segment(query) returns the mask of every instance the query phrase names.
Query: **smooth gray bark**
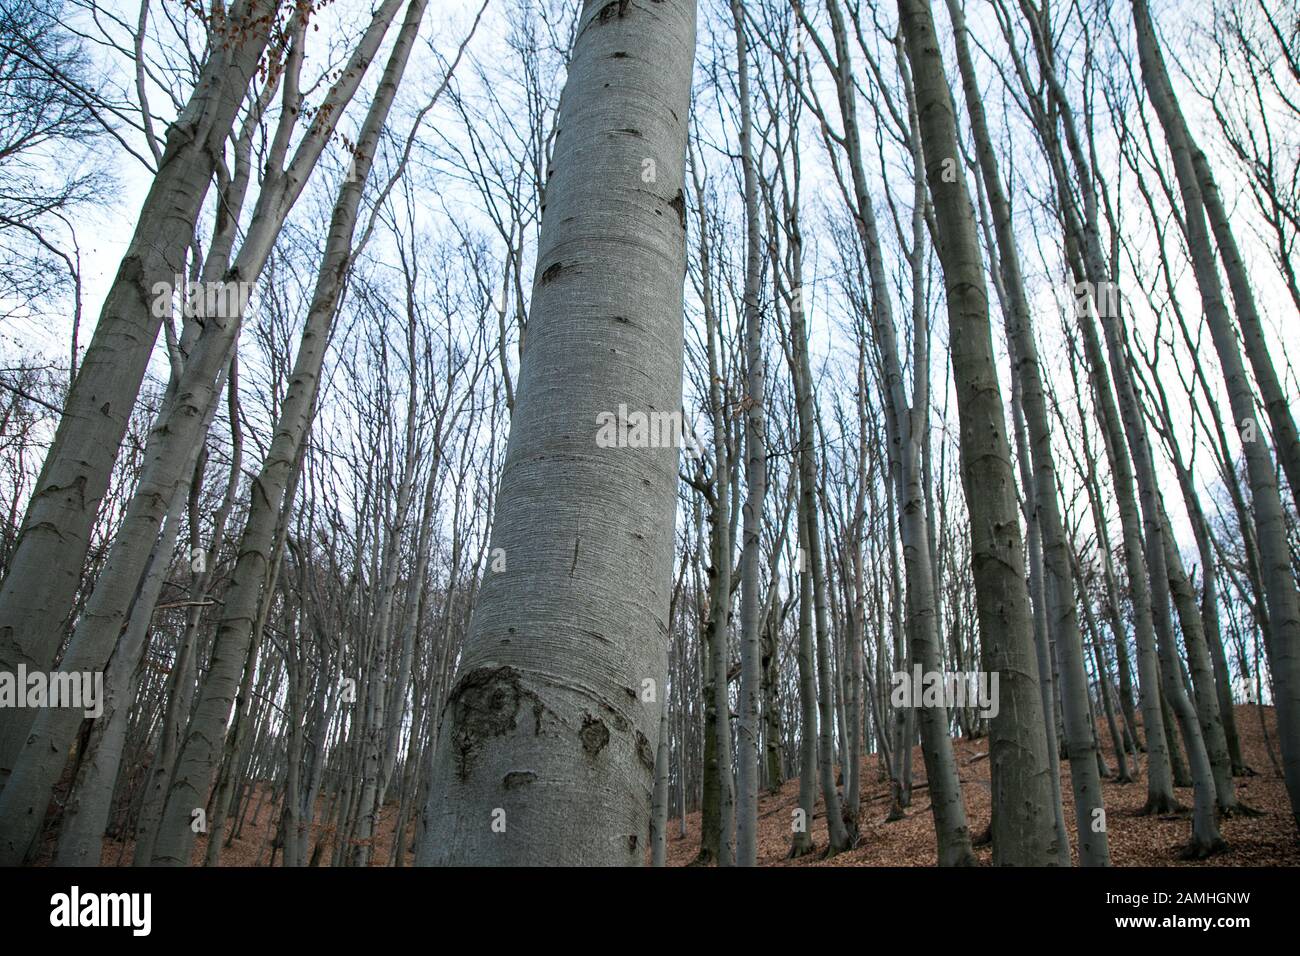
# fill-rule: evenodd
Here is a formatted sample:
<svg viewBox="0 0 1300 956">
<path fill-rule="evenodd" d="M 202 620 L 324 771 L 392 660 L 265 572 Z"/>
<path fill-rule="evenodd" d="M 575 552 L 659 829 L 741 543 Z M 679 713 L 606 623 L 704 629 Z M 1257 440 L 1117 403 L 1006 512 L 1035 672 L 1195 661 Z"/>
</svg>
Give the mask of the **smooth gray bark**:
<svg viewBox="0 0 1300 956">
<path fill-rule="evenodd" d="M 767 473 L 765 427 L 765 361 L 762 348 L 760 308 L 761 236 L 756 162 L 753 146 L 746 34 L 740 0 L 732 0 L 731 6 L 737 42 L 738 93 L 740 101 L 740 136 L 746 230 L 746 252 L 743 297 L 744 301 L 746 362 L 745 422 L 746 497 L 743 509 L 740 613 L 740 688 L 737 738 L 736 866 L 756 866 L 758 827 L 757 802 L 759 754 L 759 708 L 761 677 L 760 625 L 762 606 L 760 587 L 760 539 L 766 495 Z"/>
<path fill-rule="evenodd" d="M 950 344 L 960 419 L 963 482 L 971 519 L 972 561 L 986 670 L 1000 676 L 1000 707 L 991 721 L 990 752 L 993 793 L 992 832 L 995 864 L 1050 865 L 1058 858 L 1053 817 L 1040 811 L 1052 801 L 1044 732 L 1042 703 L 1037 684 L 1031 608 L 1024 572 L 1024 559 L 1007 431 L 993 355 L 987 293 L 974 212 L 960 159 L 954 110 L 928 0 L 898 0 L 900 23 L 913 73 L 928 182 L 937 220 L 936 240 L 946 288 Z"/>
<path fill-rule="evenodd" d="M 484 579 L 435 751 L 417 864 L 641 864 L 660 707 L 642 702 L 643 681 L 664 686 L 677 487 L 677 447 L 603 447 L 596 441 L 599 416 L 625 407 L 644 414 L 681 410 L 682 298 L 686 259 L 683 179 L 695 29 L 694 0 L 585 3 L 564 88 L 539 240 L 538 266 L 507 451 L 496 502 L 491 546 L 504 549 L 507 568 Z"/>
<path fill-rule="evenodd" d="M 1254 434 L 1256 406 L 1236 337 L 1228 316 L 1205 217 L 1205 197 L 1191 153 L 1193 148 L 1174 95 L 1145 0 L 1132 0 L 1143 82 L 1164 130 L 1181 192 L 1184 228 L 1205 316 L 1224 376 L 1233 417 L 1238 426 L 1252 494 L 1253 513 L 1272 634 L 1266 648 L 1272 671 L 1284 773 L 1293 816 L 1300 829 L 1300 597 L 1292 569 L 1273 457 L 1266 443 Z M 1288 440 L 1285 431 L 1277 436 L 1281 446 Z"/>
<path fill-rule="evenodd" d="M 214 44 L 185 109 L 169 129 L 163 153 L 127 250 L 111 285 L 25 515 L 20 537 L 0 590 L 0 671 L 15 672 L 20 664 L 34 671 L 48 671 L 53 665 L 81 576 L 93 527 L 163 319 L 154 313 L 155 284 L 171 285 L 180 274 L 213 173 L 267 43 L 275 0 L 238 0 L 215 28 Z M 13 767 L 36 714 L 18 709 L 0 726 L 0 787 Z"/>
</svg>

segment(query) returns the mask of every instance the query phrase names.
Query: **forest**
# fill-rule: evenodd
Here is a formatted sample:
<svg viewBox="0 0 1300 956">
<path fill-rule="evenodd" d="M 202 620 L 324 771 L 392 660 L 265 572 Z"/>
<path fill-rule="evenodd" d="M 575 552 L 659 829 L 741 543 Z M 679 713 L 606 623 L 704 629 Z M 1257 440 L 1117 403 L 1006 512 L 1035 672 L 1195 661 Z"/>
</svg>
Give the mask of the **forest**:
<svg viewBox="0 0 1300 956">
<path fill-rule="evenodd" d="M 0 866 L 9 867 L 1114 867 L 1300 866 L 1300 7 L 1277 0 L 0 0 Z"/>
</svg>

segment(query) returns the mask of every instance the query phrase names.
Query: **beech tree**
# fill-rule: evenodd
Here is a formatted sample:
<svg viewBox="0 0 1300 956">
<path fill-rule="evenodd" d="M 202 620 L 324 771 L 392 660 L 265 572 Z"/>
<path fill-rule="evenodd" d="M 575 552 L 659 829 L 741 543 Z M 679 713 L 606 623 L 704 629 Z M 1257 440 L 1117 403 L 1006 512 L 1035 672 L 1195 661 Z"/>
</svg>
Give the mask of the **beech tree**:
<svg viewBox="0 0 1300 956">
<path fill-rule="evenodd" d="M 1277 0 L 1196 5 L 1015 0 L 501 0 L 141 5 L 130 15 L 94 0 L 0 9 L 0 863 L 145 866 L 672 865 L 1104 865 L 1182 857 L 1261 861 L 1276 842 L 1252 840 L 1278 807 L 1296 806 L 1300 510 L 1295 490 L 1294 191 L 1297 42 Z M 79 284 L 88 233 L 113 262 L 107 282 Z M 129 229 L 104 195 L 111 187 L 145 197 Z"/>
<path fill-rule="evenodd" d="M 644 852 L 661 690 L 664 686 L 678 447 L 603 448 L 595 441 L 598 415 L 624 407 L 644 414 L 680 411 L 680 304 L 685 265 L 685 137 L 695 33 L 695 4 L 685 0 L 646 5 L 586 3 L 578 26 L 547 179 L 534 292 L 492 537 L 505 566 L 484 579 L 432 766 L 418 863 L 640 863 Z M 583 802 L 599 799 L 599 813 L 583 813 Z"/>
</svg>

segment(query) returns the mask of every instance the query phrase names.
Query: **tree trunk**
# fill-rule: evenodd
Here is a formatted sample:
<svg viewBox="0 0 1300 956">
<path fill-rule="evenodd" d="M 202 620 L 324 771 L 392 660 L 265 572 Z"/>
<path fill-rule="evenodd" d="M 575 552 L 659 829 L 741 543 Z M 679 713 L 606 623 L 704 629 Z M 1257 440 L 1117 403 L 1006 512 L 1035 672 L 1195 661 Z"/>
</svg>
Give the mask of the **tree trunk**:
<svg viewBox="0 0 1300 956">
<path fill-rule="evenodd" d="M 990 750 L 993 791 L 992 832 L 995 864 L 1050 865 L 1058 859 L 1054 821 L 1040 810 L 1052 801 L 1044 732 L 1040 723 L 1045 717 L 1035 675 L 1032 623 L 1006 425 L 993 355 L 986 288 L 974 214 L 961 162 L 954 113 L 928 0 L 899 0 L 900 23 L 914 79 L 928 183 L 937 221 L 937 245 L 947 293 L 949 337 L 961 425 L 961 451 L 963 480 L 971 521 L 973 567 L 986 671 L 1000 677 L 999 709 L 991 721 Z"/>
<path fill-rule="evenodd" d="M 1145 0 L 1132 0 L 1142 74 L 1147 93 L 1160 120 L 1173 160 L 1184 208 L 1183 224 L 1205 315 L 1226 382 L 1231 410 L 1241 435 L 1243 454 L 1251 487 L 1256 533 L 1273 636 L 1266 647 L 1274 680 L 1275 702 L 1286 784 L 1296 826 L 1300 829 L 1300 598 L 1293 575 L 1281 501 L 1271 453 L 1254 426 L 1256 412 L 1254 398 L 1228 314 L 1205 221 L 1205 199 L 1192 156 L 1193 146 L 1174 96 Z M 1280 453 L 1289 439 L 1284 429 L 1277 436 Z M 1243 294 L 1237 301 L 1239 316 L 1245 299 Z M 1249 343 L 1253 331 L 1247 326 L 1245 337 Z"/>
<path fill-rule="evenodd" d="M 740 102 L 740 136 L 746 230 L 746 258 L 743 297 L 744 301 L 746 358 L 745 419 L 746 495 L 743 511 L 741 581 L 739 718 L 737 728 L 736 866 L 756 866 L 758 829 L 759 709 L 761 677 L 760 630 L 763 604 L 760 589 L 760 536 L 763 522 L 767 480 L 765 422 L 765 362 L 762 346 L 760 310 L 759 306 L 761 258 L 757 162 L 753 150 L 746 33 L 740 0 L 732 0 L 731 6 L 737 42 L 738 95 Z"/>
<path fill-rule="evenodd" d="M 1055 459 L 1051 447 L 1051 434 L 1031 316 L 1024 289 L 1009 206 L 996 165 L 996 159 L 966 42 L 964 21 L 956 0 L 947 0 L 956 29 L 958 59 L 985 187 L 995 224 L 1004 289 L 1011 308 L 1007 316 L 1008 335 L 1032 450 L 1034 486 L 1025 493 L 1030 494 L 1042 535 L 1044 584 L 1061 674 L 1061 700 L 1074 799 L 1076 834 L 1080 865 L 1087 866 L 1110 865 L 1094 731 L 1088 705 L 1088 683 L 1069 561 L 1069 547 L 1059 506 Z M 1054 713 L 1044 711 L 1045 722 L 1054 726 Z"/>
<path fill-rule="evenodd" d="M 266 46 L 276 4 L 273 0 L 238 0 L 215 29 L 230 36 L 214 43 L 186 107 L 168 132 L 166 146 L 137 221 L 135 232 L 111 285 L 24 518 L 23 530 L 0 589 L 0 671 L 15 672 L 21 664 L 33 672 L 52 668 L 83 569 L 92 530 L 162 322 L 154 287 L 161 283 L 171 289 L 177 275 L 185 272 L 185 258 L 213 173 Z M 6 720 L 0 732 L 0 787 L 15 764 L 36 714 L 19 709 Z"/>
<path fill-rule="evenodd" d="M 640 864 L 650 801 L 659 710 L 640 703 L 643 680 L 664 686 L 677 481 L 678 448 L 607 448 L 595 440 L 602 415 L 624 407 L 642 413 L 674 413 L 681 409 L 682 289 L 686 258 L 683 172 L 694 46 L 695 3 L 689 0 L 644 4 L 615 2 L 584 4 L 563 94 L 539 240 L 538 271 L 492 532 L 492 546 L 504 549 L 506 570 L 485 576 L 434 756 L 418 864 Z M 603 794 L 599 808 L 589 807 L 591 793 Z"/>
</svg>

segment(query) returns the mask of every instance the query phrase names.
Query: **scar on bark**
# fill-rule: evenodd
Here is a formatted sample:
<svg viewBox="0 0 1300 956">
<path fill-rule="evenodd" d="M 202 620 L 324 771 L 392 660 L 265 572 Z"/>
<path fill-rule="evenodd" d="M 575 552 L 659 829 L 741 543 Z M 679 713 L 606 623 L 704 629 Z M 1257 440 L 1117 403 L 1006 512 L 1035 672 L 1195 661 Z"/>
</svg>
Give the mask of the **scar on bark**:
<svg viewBox="0 0 1300 956">
<path fill-rule="evenodd" d="M 685 230 L 687 226 L 685 201 L 683 192 L 679 190 L 676 195 L 668 204 L 676 211 L 681 226 Z"/>
<path fill-rule="evenodd" d="M 555 262 L 542 273 L 541 280 L 541 284 L 546 284 L 555 279 L 563 268 L 562 262 Z"/>
<path fill-rule="evenodd" d="M 604 722 L 588 713 L 583 714 L 583 726 L 579 734 L 584 751 L 590 756 L 595 757 L 608 744 L 610 736 L 609 731 Z"/>
<path fill-rule="evenodd" d="M 510 790 L 532 783 L 538 777 L 534 771 L 511 771 L 504 776 L 503 781 L 503 789 Z"/>
<path fill-rule="evenodd" d="M 619 18 L 625 17 L 627 9 L 630 5 L 630 0 L 611 0 L 597 13 L 597 21 L 604 24 L 616 16 Z"/>
<path fill-rule="evenodd" d="M 148 304 L 152 302 L 153 298 L 152 289 L 145 283 L 145 272 L 143 262 L 139 254 L 130 254 L 123 259 L 116 277 L 116 281 L 128 284 L 139 296 L 141 303 Z M 177 123 L 178 129 L 181 124 Z"/>
<path fill-rule="evenodd" d="M 467 779 L 487 739 L 506 734 L 516 728 L 519 710 L 525 699 L 531 700 L 536 734 L 540 733 L 542 715 L 545 709 L 538 697 L 521 685 L 519 671 L 504 665 L 497 668 L 480 668 L 467 672 L 457 683 L 447 703 L 451 714 L 452 738 L 457 776 L 462 782 Z"/>
<path fill-rule="evenodd" d="M 638 730 L 635 735 L 636 739 L 636 750 L 639 761 L 649 770 L 653 770 L 655 765 L 654 755 L 648 739 L 645 734 Z"/>
<path fill-rule="evenodd" d="M 51 484 L 37 491 L 33 498 L 53 497 L 68 493 L 67 502 L 84 509 L 86 505 L 86 491 L 87 479 L 85 475 L 79 475 L 76 479 L 67 485 Z M 58 526 L 50 522 L 42 522 L 32 526 L 29 530 L 39 527 L 44 527 L 54 532 L 61 540 L 64 536 Z"/>
</svg>

